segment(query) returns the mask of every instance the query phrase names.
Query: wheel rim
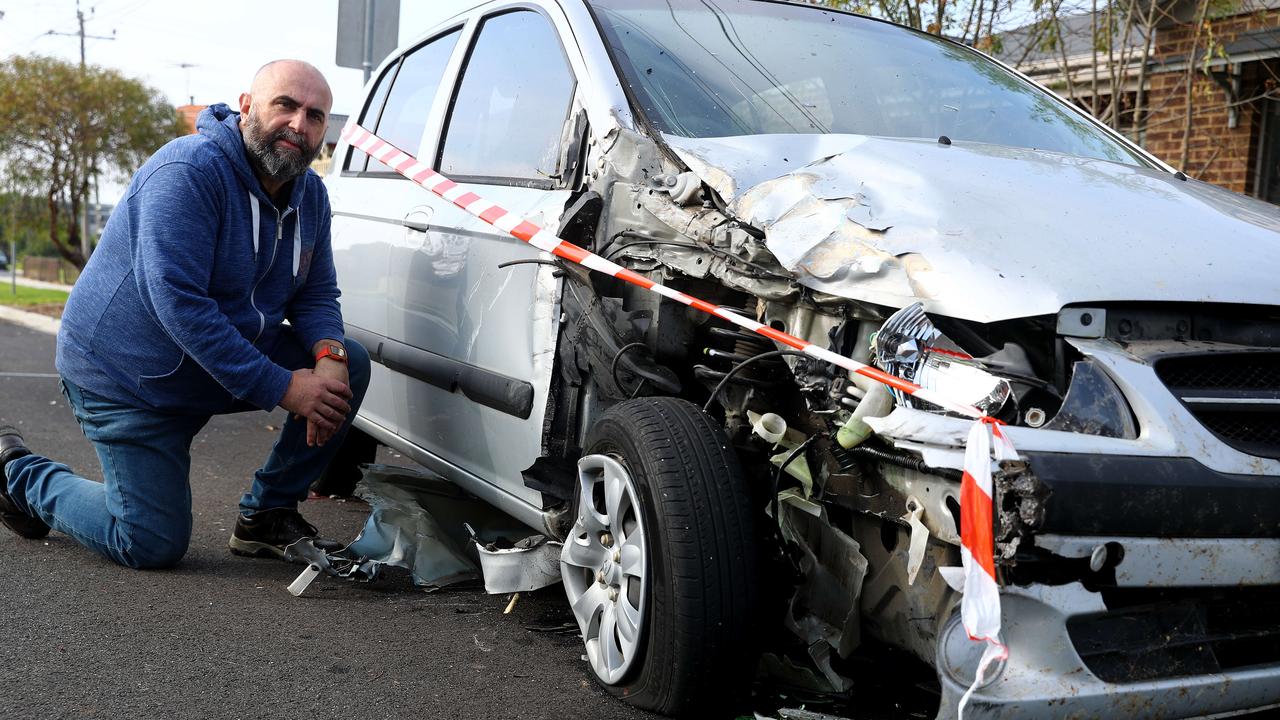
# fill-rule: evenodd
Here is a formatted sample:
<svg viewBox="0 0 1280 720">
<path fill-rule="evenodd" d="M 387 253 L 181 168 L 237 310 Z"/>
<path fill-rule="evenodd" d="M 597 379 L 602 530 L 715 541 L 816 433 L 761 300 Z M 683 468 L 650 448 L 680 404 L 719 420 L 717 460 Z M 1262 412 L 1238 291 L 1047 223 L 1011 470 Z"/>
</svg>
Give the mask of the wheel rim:
<svg viewBox="0 0 1280 720">
<path fill-rule="evenodd" d="M 562 549 L 561 568 L 566 593 L 584 640 L 587 658 L 597 676 L 607 684 L 616 684 L 624 677 L 637 657 L 643 636 L 647 591 L 647 550 L 644 526 L 634 485 L 625 467 L 614 458 L 604 455 L 589 455 L 578 462 L 579 497 L 575 524 Z"/>
</svg>

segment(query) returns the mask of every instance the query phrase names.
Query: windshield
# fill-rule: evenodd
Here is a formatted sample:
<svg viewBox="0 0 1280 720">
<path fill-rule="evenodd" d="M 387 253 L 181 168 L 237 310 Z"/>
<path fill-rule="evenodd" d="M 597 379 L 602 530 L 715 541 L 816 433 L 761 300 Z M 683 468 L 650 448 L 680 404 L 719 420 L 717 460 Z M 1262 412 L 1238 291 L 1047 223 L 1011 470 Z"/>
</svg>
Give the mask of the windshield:
<svg viewBox="0 0 1280 720">
<path fill-rule="evenodd" d="M 605 39 L 645 117 L 664 133 L 687 137 L 719 137 L 780 133 L 842 133 L 905 138 L 949 139 L 1048 150 L 1072 155 L 1146 165 L 1134 153 L 1050 95 L 972 50 L 941 38 L 853 15 L 794 5 L 746 0 L 591 0 Z"/>
</svg>

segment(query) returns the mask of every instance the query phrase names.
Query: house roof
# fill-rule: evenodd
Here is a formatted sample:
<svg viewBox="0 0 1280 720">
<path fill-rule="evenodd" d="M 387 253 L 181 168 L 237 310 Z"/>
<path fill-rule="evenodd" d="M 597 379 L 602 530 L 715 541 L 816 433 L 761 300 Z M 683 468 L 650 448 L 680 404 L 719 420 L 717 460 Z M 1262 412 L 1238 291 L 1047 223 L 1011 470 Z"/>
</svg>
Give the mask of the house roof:
<svg viewBox="0 0 1280 720">
<path fill-rule="evenodd" d="M 329 121 L 324 140 L 325 145 L 332 146 L 337 144 L 340 139 L 341 133 L 347 122 L 349 116 L 345 114 L 331 113 L 329 117 Z"/>
<path fill-rule="evenodd" d="M 1269 28 L 1243 33 L 1223 48 L 1224 54 L 1231 58 L 1239 58 L 1245 56 L 1256 56 L 1252 59 L 1263 57 L 1275 57 L 1280 54 L 1280 28 Z"/>
<path fill-rule="evenodd" d="M 1220 67 L 1231 64 L 1243 63 L 1280 57 L 1280 28 L 1267 28 L 1242 33 L 1233 40 L 1223 46 L 1221 54 L 1215 53 L 1206 61 L 1209 67 Z M 1186 52 L 1159 59 L 1153 65 L 1167 71 L 1183 68 L 1187 57 Z M 1204 60 L 1203 49 L 1197 53 L 1197 63 Z"/>
<path fill-rule="evenodd" d="M 1092 53 L 1093 13 L 1064 16 L 1061 21 L 1062 48 L 1046 40 L 1052 36 L 1044 23 L 1034 23 L 999 34 L 1001 48 L 994 56 L 1008 64 L 1032 64 L 1042 60 L 1056 59 L 1064 55 L 1069 58 Z M 1117 49 L 1125 43 L 1123 28 L 1118 28 L 1114 34 L 1114 44 Z M 1128 40 L 1131 47 L 1138 47 L 1141 40 L 1137 33 L 1130 32 Z M 1105 17 L 1100 14 L 1098 20 L 1099 25 L 1105 25 Z"/>
</svg>

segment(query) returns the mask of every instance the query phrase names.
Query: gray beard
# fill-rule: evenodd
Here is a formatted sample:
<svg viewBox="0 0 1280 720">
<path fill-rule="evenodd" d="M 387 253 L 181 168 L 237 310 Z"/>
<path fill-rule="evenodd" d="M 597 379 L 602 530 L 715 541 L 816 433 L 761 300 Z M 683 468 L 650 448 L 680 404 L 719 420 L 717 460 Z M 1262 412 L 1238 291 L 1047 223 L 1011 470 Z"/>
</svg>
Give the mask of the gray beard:
<svg viewBox="0 0 1280 720">
<path fill-rule="evenodd" d="M 256 113 L 251 110 L 242 123 L 242 134 L 247 156 L 255 171 L 261 175 L 282 183 L 287 182 L 305 173 L 311 163 L 319 154 L 320 146 L 310 147 L 303 136 L 283 127 L 265 137 Z M 276 147 L 275 142 L 282 139 L 290 142 L 301 148 L 298 152 Z"/>
</svg>

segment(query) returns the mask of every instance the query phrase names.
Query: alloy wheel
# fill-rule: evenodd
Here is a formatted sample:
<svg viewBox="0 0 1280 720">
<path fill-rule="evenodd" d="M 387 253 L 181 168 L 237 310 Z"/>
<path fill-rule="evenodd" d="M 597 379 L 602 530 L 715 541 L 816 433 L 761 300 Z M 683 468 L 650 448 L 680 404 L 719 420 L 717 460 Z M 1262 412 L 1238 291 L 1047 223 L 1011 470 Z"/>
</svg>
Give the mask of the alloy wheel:
<svg viewBox="0 0 1280 720">
<path fill-rule="evenodd" d="M 634 484 L 625 467 L 616 458 L 598 454 L 584 457 L 578 462 L 579 496 L 574 526 L 562 549 L 561 568 L 566 593 L 585 642 L 587 658 L 598 677 L 607 684 L 616 684 L 622 680 L 639 654 L 644 627 L 647 590 L 647 553 L 644 526 Z"/>
</svg>

